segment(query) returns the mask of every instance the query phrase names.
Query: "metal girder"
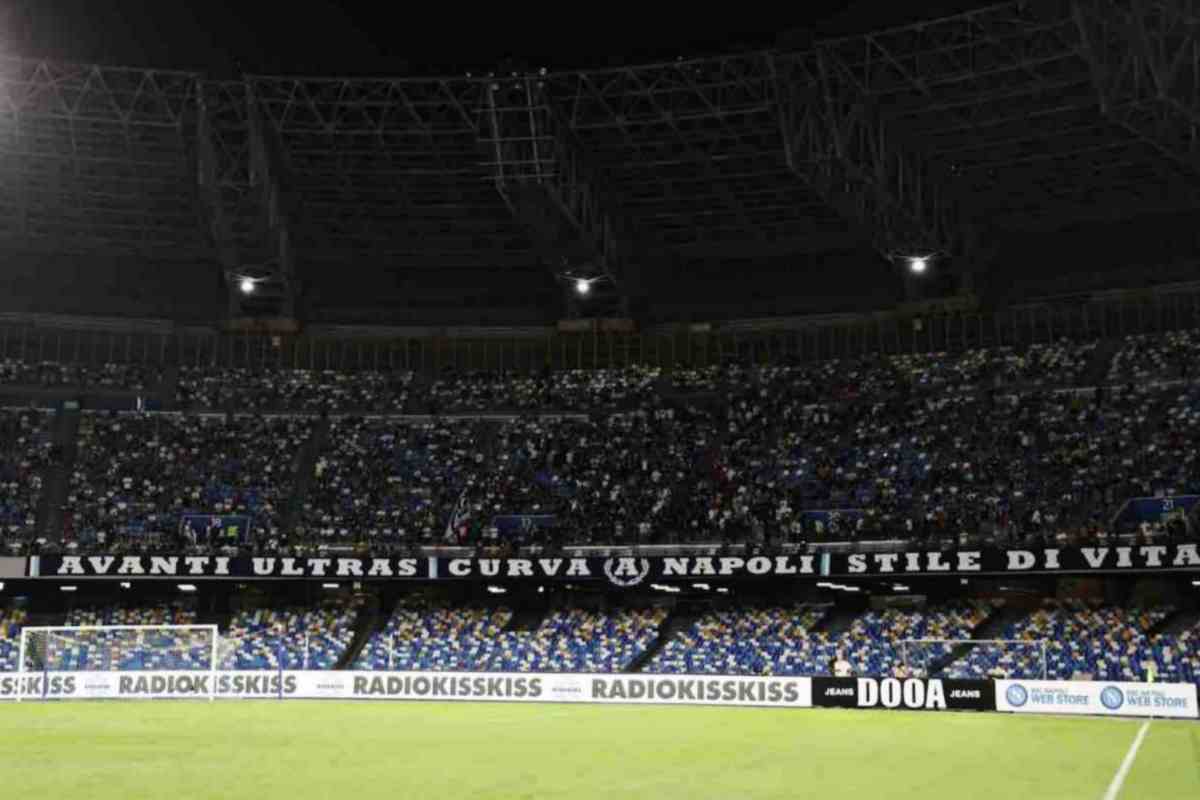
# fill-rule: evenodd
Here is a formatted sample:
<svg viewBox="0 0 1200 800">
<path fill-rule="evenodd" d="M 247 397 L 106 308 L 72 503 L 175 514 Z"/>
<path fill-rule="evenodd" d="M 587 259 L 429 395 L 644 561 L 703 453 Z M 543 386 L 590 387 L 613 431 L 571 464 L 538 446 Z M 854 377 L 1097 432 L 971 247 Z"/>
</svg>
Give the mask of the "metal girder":
<svg viewBox="0 0 1200 800">
<path fill-rule="evenodd" d="M 371 137 L 379 141 L 394 135 L 420 140 L 456 133 L 476 134 L 485 100 L 486 82 L 480 79 L 306 79 L 287 77 L 247 76 L 247 82 L 275 127 L 284 136 L 299 132 Z"/>
<path fill-rule="evenodd" d="M 197 160 L 197 185 L 201 216 L 207 236 L 218 254 L 218 259 L 225 274 L 231 277 L 240 267 L 236 243 L 233 236 L 232 226 L 226 214 L 221 177 L 222 173 L 219 154 L 207 105 L 202 101 L 198 109 L 197 118 L 196 152 Z"/>
<path fill-rule="evenodd" d="M 193 107 L 200 79 L 193 73 L 117 68 L 0 58 L 0 235 L 35 250 L 48 242 L 61 241 L 63 248 L 90 247 L 108 252 L 145 253 L 173 244 L 181 250 L 195 250 L 195 220 L 188 178 L 188 134 L 183 122 Z"/>
<path fill-rule="evenodd" d="M 161 126 L 179 128 L 196 98 L 200 79 L 198 74 L 186 72 L 107 67 L 7 58 L 0 58 L 0 114 L 28 115 L 42 117 L 58 117 L 78 122 L 87 121 L 129 126 Z"/>
<path fill-rule="evenodd" d="M 1200 6 L 1193 0 L 1072 0 L 1072 11 L 1080 42 L 1080 50 L 1088 62 L 1103 114 L 1193 174 L 1200 175 Z"/>
<path fill-rule="evenodd" d="M 277 314 L 288 319 L 295 316 L 295 259 L 292 229 L 297 206 L 286 157 L 276 129 L 270 123 L 252 85 L 247 90 L 247 108 L 250 186 L 258 198 L 268 261 L 255 266 L 264 280 L 251 296 L 243 296 L 238 290 L 233 292 L 234 299 L 243 306 L 251 302 L 261 304 L 264 298 L 277 305 Z"/>
<path fill-rule="evenodd" d="M 597 284 L 591 298 L 613 300 L 627 310 L 631 285 L 639 282 L 632 272 L 637 266 L 631 226 L 621 213 L 617 196 L 552 95 L 542 75 L 526 75 L 492 79 L 487 88 L 487 103 L 478 139 L 496 188 L 517 219 L 527 226 L 541 244 L 540 249 L 555 265 L 562 264 L 566 271 L 579 278 L 608 278 L 608 285 Z"/>
<path fill-rule="evenodd" d="M 850 68 L 831 50 L 819 46 L 813 53 L 774 61 L 779 95 L 779 118 L 789 167 L 828 204 L 861 229 L 880 253 L 889 258 L 905 255 L 962 254 L 968 241 L 961 213 L 960 200 L 952 195 L 952 177 L 902 139 L 886 122 L 872 98 L 864 93 Z"/>
<path fill-rule="evenodd" d="M 632 226 L 620 210 L 619 197 L 610 187 L 603 173 L 596 167 L 590 154 L 574 133 L 552 98 L 547 98 L 549 130 L 554 141 L 555 169 L 549 183 L 561 210 L 581 237 L 586 240 L 604 272 L 616 286 L 628 289 L 629 270 L 638 268 L 632 237 Z"/>
<path fill-rule="evenodd" d="M 646 126 L 676 125 L 689 121 L 752 116 L 768 116 L 772 113 L 771 90 L 763 51 L 588 72 L 555 73 L 549 76 L 548 81 L 570 127 L 577 132 L 594 129 L 619 128 L 627 132 Z"/>
<path fill-rule="evenodd" d="M 967 106 L 1011 93 L 1038 94 L 1065 80 L 1072 80 L 1077 71 L 1078 56 L 1068 42 L 1073 39 L 1072 22 L 1056 0 L 1036 2 L 1011 2 L 859 36 L 823 41 L 818 48 L 837 57 L 861 93 L 882 102 L 890 118 L 943 107 Z"/>
<path fill-rule="evenodd" d="M 701 177 L 714 191 L 717 203 L 736 217 L 744 238 L 757 241 L 766 235 L 740 191 L 731 182 L 730 172 L 746 171 L 742 165 L 756 161 L 761 169 L 766 161 L 778 172 L 785 171 L 772 115 L 770 76 L 764 53 L 748 53 L 586 73 L 561 73 L 550 77 L 551 86 L 566 123 L 594 152 L 601 148 L 610 155 L 599 164 L 624 179 L 632 171 L 654 166 L 669 197 L 675 191 L 677 178 L 670 176 L 670 168 L 689 177 Z M 615 184 L 627 188 L 623 179 Z"/>
</svg>

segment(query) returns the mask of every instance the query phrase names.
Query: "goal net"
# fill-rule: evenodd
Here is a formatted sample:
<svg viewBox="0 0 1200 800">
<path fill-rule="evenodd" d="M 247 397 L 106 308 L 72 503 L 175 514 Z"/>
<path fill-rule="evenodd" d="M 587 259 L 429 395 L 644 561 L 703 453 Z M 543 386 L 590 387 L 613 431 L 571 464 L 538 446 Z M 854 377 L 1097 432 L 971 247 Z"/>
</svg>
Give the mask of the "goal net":
<svg viewBox="0 0 1200 800">
<path fill-rule="evenodd" d="M 138 672 L 145 671 L 214 673 L 218 668 L 220 634 L 216 625 L 114 625 L 108 626 L 56 627 L 26 627 L 22 629 L 18 658 L 18 672 L 43 674 L 65 672 Z"/>
<path fill-rule="evenodd" d="M 908 673 L 915 676 L 966 679 L 1004 678 L 1034 680 L 1047 678 L 1047 640 L 920 639 L 899 641 L 902 663 Z"/>
</svg>

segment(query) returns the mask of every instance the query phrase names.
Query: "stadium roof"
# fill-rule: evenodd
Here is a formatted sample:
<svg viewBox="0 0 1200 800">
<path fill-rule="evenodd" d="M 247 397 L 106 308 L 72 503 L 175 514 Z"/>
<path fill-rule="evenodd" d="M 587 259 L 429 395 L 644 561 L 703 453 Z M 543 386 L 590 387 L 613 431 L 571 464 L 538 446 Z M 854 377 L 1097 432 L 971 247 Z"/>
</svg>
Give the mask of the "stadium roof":
<svg viewBox="0 0 1200 800">
<path fill-rule="evenodd" d="M 793 49 L 775 49 L 613 68 L 425 78 L 357 78 L 248 75 L 238 80 L 212 79 L 201 73 L 0 59 L 0 244 L 14 249 L 152 254 L 218 259 L 228 273 L 263 265 L 286 274 L 294 260 L 376 259 L 440 268 L 546 268 L 607 276 L 633 293 L 658 260 L 727 255 L 741 258 L 845 250 L 868 243 L 882 255 L 937 253 L 985 261 L 989 246 L 1009 233 L 1193 209 L 1200 198 L 1197 13 L 1191 2 L 1053 1 L 1001 5 Z"/>
</svg>

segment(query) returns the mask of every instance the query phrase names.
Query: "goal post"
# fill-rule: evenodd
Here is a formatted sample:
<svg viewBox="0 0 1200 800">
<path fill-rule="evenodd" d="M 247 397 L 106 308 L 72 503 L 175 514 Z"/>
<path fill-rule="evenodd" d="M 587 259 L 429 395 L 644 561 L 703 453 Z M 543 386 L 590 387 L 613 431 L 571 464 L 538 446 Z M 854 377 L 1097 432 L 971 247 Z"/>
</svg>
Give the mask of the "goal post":
<svg viewBox="0 0 1200 800">
<path fill-rule="evenodd" d="M 215 700 L 217 672 L 220 668 L 220 638 L 218 625 L 98 625 L 94 626 L 27 626 L 21 629 L 17 664 L 18 684 L 23 687 L 27 682 L 19 678 L 40 674 L 47 678 L 54 672 L 121 672 L 166 671 L 204 672 L 209 674 L 208 700 Z M 17 701 L 28 697 L 23 690 L 18 690 Z"/>
<path fill-rule="evenodd" d="M 919 670 L 928 678 L 931 668 L 935 668 L 941 677 L 956 678 L 990 678 L 1002 673 L 1003 677 L 1045 680 L 1048 676 L 1048 640 L 948 639 L 911 639 L 899 641 L 901 662 L 910 675 Z"/>
</svg>

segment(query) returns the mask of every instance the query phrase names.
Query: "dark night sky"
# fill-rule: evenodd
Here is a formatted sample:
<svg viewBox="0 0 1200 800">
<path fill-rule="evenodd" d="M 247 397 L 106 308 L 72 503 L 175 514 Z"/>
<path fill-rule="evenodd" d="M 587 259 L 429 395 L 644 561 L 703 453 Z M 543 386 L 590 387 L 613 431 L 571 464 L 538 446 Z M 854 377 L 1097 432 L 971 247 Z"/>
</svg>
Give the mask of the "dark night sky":
<svg viewBox="0 0 1200 800">
<path fill-rule="evenodd" d="M 123 65 L 202 70 L 217 78 L 243 73 L 330 75 L 432 75 L 480 71 L 512 58 L 528 67 L 558 69 L 626 64 L 773 46 L 786 31 L 810 31 L 817 36 L 848 34 L 954 13 L 984 3 L 950 0 L 913 4 L 884 0 L 798 0 L 785 4 L 763 4 L 757 13 L 729 14 L 737 5 L 726 3 L 697 4 L 688 16 L 665 15 L 650 4 L 624 7 L 609 3 L 566 3 L 556 15 L 524 4 L 431 3 L 415 4 L 392 0 L 301 0 L 287 4 L 267 0 L 0 0 L 9 13 L 0 41 L 20 56 Z"/>
</svg>

